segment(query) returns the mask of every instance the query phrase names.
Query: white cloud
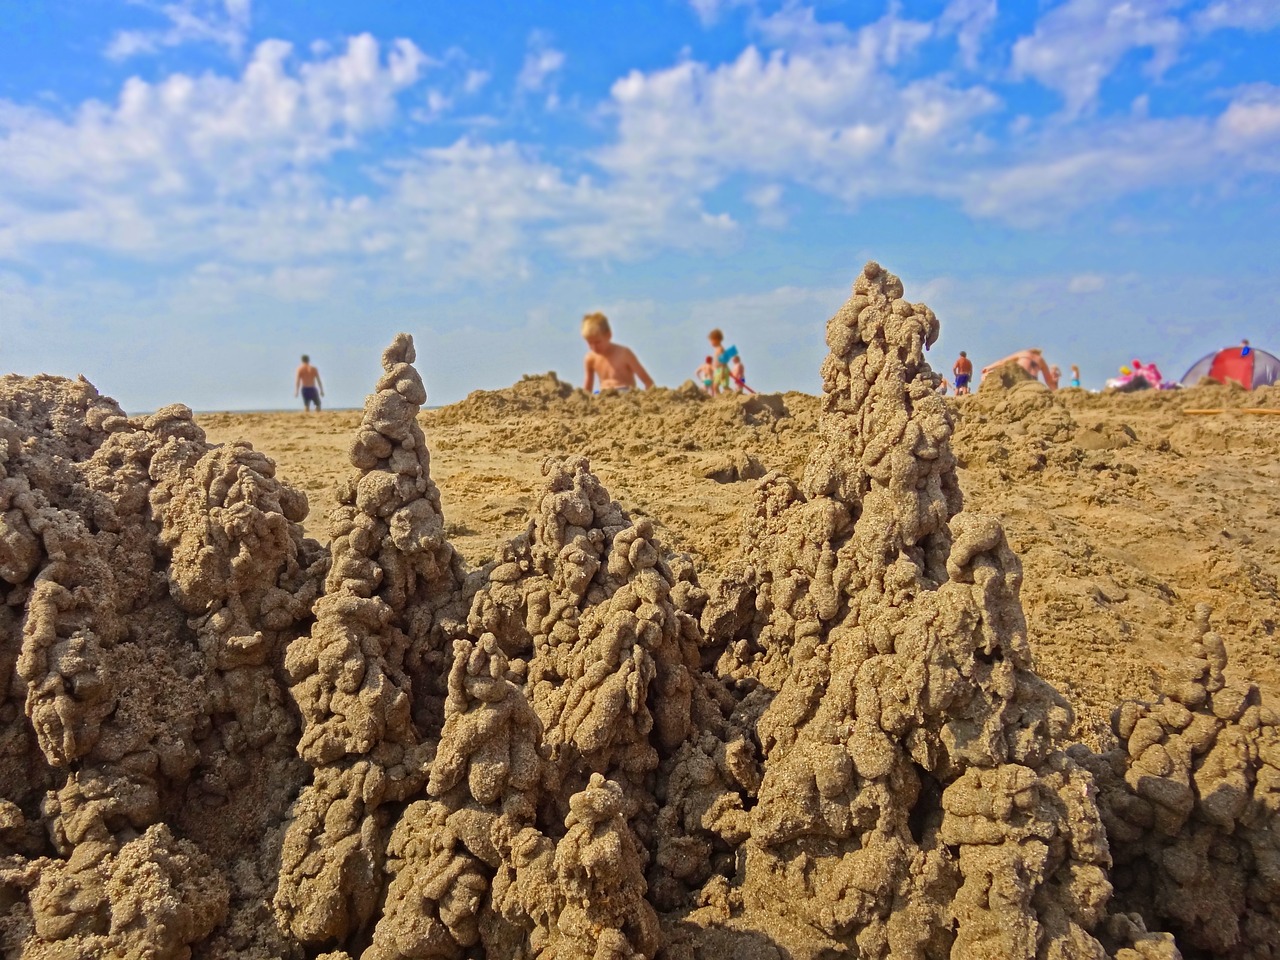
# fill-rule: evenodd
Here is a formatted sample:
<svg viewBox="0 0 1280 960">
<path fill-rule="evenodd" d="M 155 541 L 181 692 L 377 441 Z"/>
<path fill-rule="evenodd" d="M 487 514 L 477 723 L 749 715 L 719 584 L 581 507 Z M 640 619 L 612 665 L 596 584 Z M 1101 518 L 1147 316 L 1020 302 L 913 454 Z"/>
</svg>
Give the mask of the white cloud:
<svg viewBox="0 0 1280 960">
<path fill-rule="evenodd" d="M 813 7 L 790 3 L 772 15 L 758 19 L 754 26 L 769 45 L 797 51 L 812 51 L 823 48 L 841 50 L 853 53 L 865 62 L 893 66 L 935 34 L 934 23 L 899 18 L 894 6 L 880 19 L 855 29 L 839 22 L 819 21 Z"/>
<path fill-rule="evenodd" d="M 1215 0 L 1195 15 L 1195 23 L 1201 30 L 1212 30 L 1224 28 L 1237 28 L 1249 30 L 1269 30 L 1280 26 L 1280 4 L 1273 0 Z"/>
<path fill-rule="evenodd" d="M 550 79 L 562 69 L 566 60 L 565 54 L 551 46 L 548 37 L 539 31 L 535 31 L 530 37 L 529 48 L 516 82 L 517 90 L 521 92 L 538 92 L 545 89 Z"/>
<path fill-rule="evenodd" d="M 690 5 L 703 26 L 708 27 L 715 25 L 726 11 L 735 7 L 751 6 L 755 0 L 689 0 Z"/>
<path fill-rule="evenodd" d="M 252 297 L 264 297 L 279 303 L 322 303 L 331 298 L 338 271 L 332 267 L 282 265 L 268 268 L 229 264 L 217 261 L 210 261 L 197 265 L 170 293 L 171 297 L 188 305 L 199 303 L 206 310 L 215 305 L 231 306 Z"/>
<path fill-rule="evenodd" d="M 0 101 L 0 208 L 13 214 L 0 219 L 0 251 L 15 251 L 41 243 L 68 242 L 162 257 L 207 232 L 209 223 L 236 211 L 233 198 L 271 199 L 295 189 L 301 172 L 356 142 L 360 135 L 393 119 L 399 93 L 417 82 L 429 60 L 411 41 L 397 40 L 384 50 L 371 36 L 350 38 L 343 52 L 294 65 L 290 44 L 269 40 L 258 46 L 239 77 L 175 74 L 153 84 L 136 77 L 126 80 L 116 104 L 88 100 L 69 117 Z"/>
<path fill-rule="evenodd" d="M 165 27 L 146 30 L 126 30 L 115 33 L 107 46 L 106 55 L 112 60 L 123 60 L 135 55 L 153 53 L 162 48 L 195 43 L 210 43 L 224 47 L 233 55 L 239 56 L 245 44 L 251 23 L 251 0 L 173 0 L 167 3 L 158 3 L 139 0 L 139 4 L 163 17 L 169 23 Z"/>
<path fill-rule="evenodd" d="M 1174 61 L 1187 32 L 1176 11 L 1186 0 L 1072 0 L 1067 0 L 1043 15 L 1032 34 L 1016 41 L 1011 54 L 1015 77 L 1030 77 L 1063 95 L 1068 114 L 1075 116 L 1092 109 L 1102 84 L 1129 52 L 1136 49 L 1151 49 L 1148 71 L 1158 78 Z"/>
<path fill-rule="evenodd" d="M 1280 143 L 1280 87 L 1267 84 L 1254 84 L 1241 89 L 1217 121 L 1218 142 L 1227 150 L 1244 150 L 1259 158 L 1266 155 L 1256 149 Z M 1278 165 L 1273 161 L 1273 169 Z"/>
<path fill-rule="evenodd" d="M 954 32 L 963 63 L 970 68 L 976 66 L 985 39 L 997 16 L 997 0 L 950 0 L 939 18 L 939 28 L 946 33 Z"/>
<path fill-rule="evenodd" d="M 785 226 L 789 219 L 786 211 L 782 204 L 785 190 L 779 183 L 768 183 L 749 189 L 744 198 L 755 208 L 758 221 L 766 226 L 775 227 Z"/>
<path fill-rule="evenodd" d="M 1070 278 L 1067 283 L 1067 292 L 1074 294 L 1089 294 L 1099 292 L 1106 288 L 1107 282 L 1105 278 L 1098 274 L 1080 274 Z"/>
<path fill-rule="evenodd" d="M 909 48 L 922 41 L 933 28 L 888 17 L 855 31 L 816 23 L 810 11 L 789 8 L 766 26 L 771 36 L 788 44 L 788 49 L 765 51 L 753 46 L 728 63 L 715 67 L 690 60 L 652 73 L 632 72 L 613 84 L 611 108 L 618 121 L 618 139 L 599 152 L 600 162 L 619 177 L 663 183 L 667 189 L 707 190 L 735 173 L 795 181 L 850 200 L 878 193 L 918 190 L 934 179 L 927 170 L 947 156 L 981 149 L 974 125 L 1000 105 L 997 97 L 983 86 L 959 86 L 944 75 L 900 82 L 890 69 Z"/>
<path fill-rule="evenodd" d="M 961 187 L 966 209 L 975 215 L 994 218 L 1029 227 L 1057 221 L 1086 205 L 1104 203 L 1124 194 L 1211 177 L 1220 158 L 1211 147 L 1209 122 L 1200 119 L 1150 120 L 1128 117 L 1118 121 L 1070 131 L 1053 129 L 1025 142 L 1005 163 L 971 171 Z"/>
<path fill-rule="evenodd" d="M 1216 117 L 1189 116 L 1161 119 L 1135 115 L 1070 128 L 1048 127 L 1011 147 L 1008 161 L 972 169 L 963 179 L 960 194 L 969 213 L 1031 227 L 1057 221 L 1086 206 L 1105 204 L 1123 195 L 1176 186 L 1221 185 L 1250 172 L 1279 173 L 1276 145 L 1280 145 L 1280 87 L 1257 83 L 1233 91 L 1226 108 Z"/>
</svg>

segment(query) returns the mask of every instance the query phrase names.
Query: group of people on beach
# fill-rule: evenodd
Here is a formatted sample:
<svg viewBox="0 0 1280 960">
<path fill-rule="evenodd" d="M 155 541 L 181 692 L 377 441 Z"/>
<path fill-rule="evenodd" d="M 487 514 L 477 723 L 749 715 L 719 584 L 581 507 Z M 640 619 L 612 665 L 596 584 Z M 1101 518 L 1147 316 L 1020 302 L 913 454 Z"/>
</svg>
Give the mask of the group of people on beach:
<svg viewBox="0 0 1280 960">
<path fill-rule="evenodd" d="M 1046 361 L 1040 348 L 1031 348 L 1022 350 L 989 364 L 980 371 L 983 376 L 1007 364 L 1016 364 L 1034 379 L 1042 379 L 1051 390 L 1058 389 L 1062 375 L 1059 367 Z M 959 357 L 953 366 L 953 373 L 956 396 L 970 394 L 973 375 L 973 365 L 965 351 L 960 351 Z M 1070 386 L 1080 387 L 1080 371 L 1078 366 L 1072 364 Z M 945 393 L 946 383 L 944 378 L 942 388 Z"/>
<path fill-rule="evenodd" d="M 648 389 L 655 384 L 632 350 L 624 345 L 613 342 L 609 322 L 603 313 L 596 312 L 584 316 L 581 331 L 588 348 L 584 363 L 584 391 L 593 393 L 598 378 L 600 390 L 628 391 L 635 388 L 638 379 Z M 708 340 L 712 351 L 697 370 L 696 375 L 706 393 L 713 396 L 723 392 L 754 392 L 745 383 L 745 366 L 736 346 L 725 346 L 723 333 L 719 328 L 709 331 Z"/>
<path fill-rule="evenodd" d="M 596 392 L 597 379 L 601 390 L 629 391 L 636 388 L 638 382 L 651 389 L 655 382 L 631 349 L 613 341 L 609 321 L 603 313 L 595 312 L 583 316 L 581 332 L 588 348 L 584 361 L 584 390 L 588 393 Z M 726 346 L 723 332 L 717 328 L 709 331 L 708 340 L 711 351 L 695 372 L 703 391 L 712 396 L 730 391 L 755 393 L 746 383 L 744 362 L 736 346 Z M 1034 378 L 1042 378 L 1051 389 L 1057 390 L 1061 375 L 1059 367 L 1048 364 L 1039 348 L 1031 348 L 1014 353 L 983 368 L 983 376 L 1003 365 L 1014 362 Z M 295 398 L 300 393 L 307 411 L 320 410 L 324 391 L 319 371 L 311 363 L 308 355 L 302 355 L 295 377 Z M 973 363 L 962 350 L 952 369 L 956 396 L 970 393 L 973 376 Z M 1080 387 L 1080 369 L 1073 364 L 1070 386 Z M 942 383 L 943 393 L 947 387 L 945 378 Z"/>
<path fill-rule="evenodd" d="M 724 338 L 722 331 L 717 328 L 710 331 L 708 338 L 713 353 L 706 356 L 703 364 L 697 368 L 696 375 L 706 393 L 713 396 L 723 392 L 754 392 L 745 384 L 745 369 L 743 360 L 736 346 L 725 347 L 723 342 Z"/>
</svg>

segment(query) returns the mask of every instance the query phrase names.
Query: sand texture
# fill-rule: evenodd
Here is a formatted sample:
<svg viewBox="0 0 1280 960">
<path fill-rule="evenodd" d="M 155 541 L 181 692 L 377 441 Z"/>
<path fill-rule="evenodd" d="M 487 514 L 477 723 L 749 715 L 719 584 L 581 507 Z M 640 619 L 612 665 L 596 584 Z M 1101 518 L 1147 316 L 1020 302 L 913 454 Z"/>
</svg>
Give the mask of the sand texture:
<svg viewBox="0 0 1280 960">
<path fill-rule="evenodd" d="M 83 380 L 0 378 L 0 955 L 18 958 L 273 958 L 338 960 L 835 958 L 1276 958 L 1280 939 L 1280 723 L 1275 715 L 1280 418 L 1238 412 L 1280 406 L 1280 391 L 1216 388 L 1103 396 L 1049 389 L 1005 368 L 969 398 L 943 398 L 924 353 L 939 331 L 929 307 L 908 302 L 898 278 L 869 262 L 827 328 L 822 394 L 707 398 L 692 386 L 591 398 L 547 374 L 430 411 L 410 337 L 396 337 L 362 413 L 195 416 L 180 405 L 132 419 Z"/>
</svg>

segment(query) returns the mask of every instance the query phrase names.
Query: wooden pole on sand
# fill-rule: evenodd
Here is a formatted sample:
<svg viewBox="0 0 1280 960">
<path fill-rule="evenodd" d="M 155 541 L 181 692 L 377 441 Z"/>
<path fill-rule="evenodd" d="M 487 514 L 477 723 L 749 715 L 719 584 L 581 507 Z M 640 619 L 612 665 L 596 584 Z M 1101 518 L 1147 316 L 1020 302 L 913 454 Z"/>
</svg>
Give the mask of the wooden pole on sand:
<svg viewBox="0 0 1280 960">
<path fill-rule="evenodd" d="M 1280 415 L 1280 408 L 1189 408 L 1181 410 L 1184 415 L 1211 415 L 1227 413 L 1238 413 L 1256 415 Z"/>
</svg>

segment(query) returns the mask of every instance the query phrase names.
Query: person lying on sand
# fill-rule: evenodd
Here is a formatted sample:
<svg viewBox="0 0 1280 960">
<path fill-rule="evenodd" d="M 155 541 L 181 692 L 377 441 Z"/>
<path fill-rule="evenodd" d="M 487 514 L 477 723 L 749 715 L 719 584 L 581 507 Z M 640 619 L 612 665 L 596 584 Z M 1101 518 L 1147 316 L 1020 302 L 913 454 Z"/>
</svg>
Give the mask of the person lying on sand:
<svg viewBox="0 0 1280 960">
<path fill-rule="evenodd" d="M 637 377 L 648 388 L 654 387 L 653 381 L 632 350 L 620 344 L 613 343 L 610 325 L 604 314 L 597 312 L 583 316 L 581 332 L 589 348 L 584 361 L 585 373 L 584 390 L 591 394 L 597 375 L 600 380 L 600 389 L 629 390 L 635 388 Z"/>
<path fill-rule="evenodd" d="M 1051 390 L 1056 390 L 1058 385 L 1058 379 L 1050 365 L 1046 362 L 1040 348 L 1030 348 L 1005 357 L 983 368 L 981 372 L 983 376 L 1007 363 L 1014 362 L 1034 378 L 1042 377 Z"/>
</svg>

